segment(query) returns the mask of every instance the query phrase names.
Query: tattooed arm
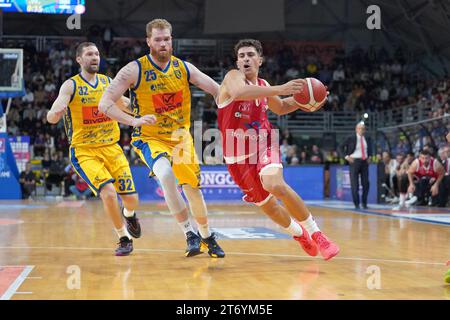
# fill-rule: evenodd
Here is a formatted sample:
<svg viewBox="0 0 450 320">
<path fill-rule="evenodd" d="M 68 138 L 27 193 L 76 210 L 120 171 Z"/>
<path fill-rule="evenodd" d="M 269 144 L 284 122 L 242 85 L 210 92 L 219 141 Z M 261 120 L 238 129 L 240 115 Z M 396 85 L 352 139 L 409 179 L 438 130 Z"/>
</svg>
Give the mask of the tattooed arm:
<svg viewBox="0 0 450 320">
<path fill-rule="evenodd" d="M 154 115 L 143 115 L 139 118 L 135 118 L 121 110 L 121 109 L 116 103 L 121 100 L 123 95 L 129 87 L 133 86 L 138 81 L 139 69 L 136 62 L 132 61 L 122 68 L 103 94 L 99 104 L 99 109 L 109 117 L 121 123 L 136 127 L 155 123 L 156 119 Z"/>
</svg>

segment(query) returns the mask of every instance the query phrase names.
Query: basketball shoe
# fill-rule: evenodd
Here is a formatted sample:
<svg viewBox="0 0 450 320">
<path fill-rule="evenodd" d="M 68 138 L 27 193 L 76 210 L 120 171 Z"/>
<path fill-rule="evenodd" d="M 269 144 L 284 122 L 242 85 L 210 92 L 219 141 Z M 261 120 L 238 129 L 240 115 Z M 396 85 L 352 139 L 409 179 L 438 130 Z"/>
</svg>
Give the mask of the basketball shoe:
<svg viewBox="0 0 450 320">
<path fill-rule="evenodd" d="M 311 237 L 317 245 L 321 254 L 324 259 L 324 260 L 328 260 L 332 258 L 338 254 L 339 252 L 339 247 L 325 236 L 321 231 L 318 231 L 313 233 Z"/>
<path fill-rule="evenodd" d="M 221 247 L 218 244 L 216 240 L 217 239 L 217 235 L 213 232 L 210 237 L 209 237 L 205 239 L 202 239 L 199 233 L 198 235 L 201 239 L 201 249 L 204 250 L 208 249 L 208 253 L 211 257 L 216 258 L 221 258 L 225 257 L 225 254 Z"/>
<path fill-rule="evenodd" d="M 190 257 L 195 256 L 202 253 L 200 249 L 201 237 L 200 237 L 193 232 L 191 231 L 190 231 L 186 233 L 186 237 L 187 247 L 185 253 L 185 257 Z"/>
<path fill-rule="evenodd" d="M 130 254 L 133 250 L 133 243 L 132 239 L 129 239 L 129 238 L 125 236 L 120 238 L 117 249 L 115 251 L 115 255 L 118 256 L 126 256 Z"/>
<path fill-rule="evenodd" d="M 139 238 L 141 235 L 141 227 L 139 221 L 139 220 L 136 215 L 136 213 L 131 217 L 126 217 L 124 214 L 124 207 L 122 207 L 122 211 L 121 209 L 122 214 L 126 221 L 127 229 L 131 236 L 135 238 Z"/>
<path fill-rule="evenodd" d="M 318 253 L 318 249 L 317 245 L 311 238 L 309 234 L 305 228 L 300 224 L 299 224 L 303 232 L 302 236 L 298 237 L 299 236 L 293 236 L 294 240 L 298 241 L 303 249 L 308 255 L 312 256 L 316 256 Z"/>
</svg>

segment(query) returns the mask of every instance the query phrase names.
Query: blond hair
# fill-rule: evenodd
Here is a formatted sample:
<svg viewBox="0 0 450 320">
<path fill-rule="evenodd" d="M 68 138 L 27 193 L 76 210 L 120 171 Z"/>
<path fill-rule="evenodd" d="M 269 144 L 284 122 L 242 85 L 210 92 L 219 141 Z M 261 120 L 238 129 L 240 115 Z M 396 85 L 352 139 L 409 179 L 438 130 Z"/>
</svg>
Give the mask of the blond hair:
<svg viewBox="0 0 450 320">
<path fill-rule="evenodd" d="M 148 38 L 150 38 L 152 35 L 152 29 L 169 29 L 171 34 L 172 32 L 172 26 L 167 20 L 163 19 L 155 19 L 146 24 L 146 33 Z"/>
</svg>

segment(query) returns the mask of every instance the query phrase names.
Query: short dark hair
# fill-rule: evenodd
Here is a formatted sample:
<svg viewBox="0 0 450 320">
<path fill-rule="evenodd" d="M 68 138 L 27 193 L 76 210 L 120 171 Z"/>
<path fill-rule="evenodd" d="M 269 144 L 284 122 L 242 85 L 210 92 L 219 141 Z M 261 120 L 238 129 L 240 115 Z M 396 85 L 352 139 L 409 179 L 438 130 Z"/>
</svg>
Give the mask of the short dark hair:
<svg viewBox="0 0 450 320">
<path fill-rule="evenodd" d="M 430 156 L 431 156 L 431 152 L 427 149 L 422 149 L 420 152 L 420 154 L 427 156 L 427 155 Z"/>
<path fill-rule="evenodd" d="M 259 56 L 263 56 L 263 49 L 260 41 L 253 39 L 242 39 L 236 44 L 234 48 L 234 52 L 237 58 L 238 52 L 238 50 L 243 47 L 254 47 L 257 52 Z"/>
<path fill-rule="evenodd" d="M 94 46 L 97 47 L 95 43 L 91 42 L 83 42 L 79 44 L 76 49 L 76 57 L 81 57 L 82 53 L 83 53 L 83 49 L 90 46 Z"/>
</svg>

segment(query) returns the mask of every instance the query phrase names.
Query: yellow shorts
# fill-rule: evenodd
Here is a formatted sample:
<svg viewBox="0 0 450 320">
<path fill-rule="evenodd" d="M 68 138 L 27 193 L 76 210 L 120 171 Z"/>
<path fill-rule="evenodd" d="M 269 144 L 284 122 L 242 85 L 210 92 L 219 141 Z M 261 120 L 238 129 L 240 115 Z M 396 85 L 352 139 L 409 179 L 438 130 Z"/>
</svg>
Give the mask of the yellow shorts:
<svg viewBox="0 0 450 320">
<path fill-rule="evenodd" d="M 190 134 L 180 143 L 161 140 L 155 138 L 141 137 L 134 137 L 132 144 L 134 149 L 141 159 L 147 166 L 150 170 L 150 175 L 153 176 L 153 165 L 159 158 L 164 156 L 171 161 L 174 174 L 178 181 L 178 185 L 188 184 L 195 188 L 200 187 L 200 168 L 198 158 L 194 148 L 193 141 Z"/>
<path fill-rule="evenodd" d="M 121 148 L 117 143 L 112 145 L 97 147 L 75 146 L 71 146 L 69 151 L 70 155 L 70 160 L 76 172 L 89 186 L 95 195 L 98 195 L 102 187 L 108 183 L 112 182 L 118 194 L 129 194 L 136 193 L 135 187 L 129 164 Z"/>
</svg>

